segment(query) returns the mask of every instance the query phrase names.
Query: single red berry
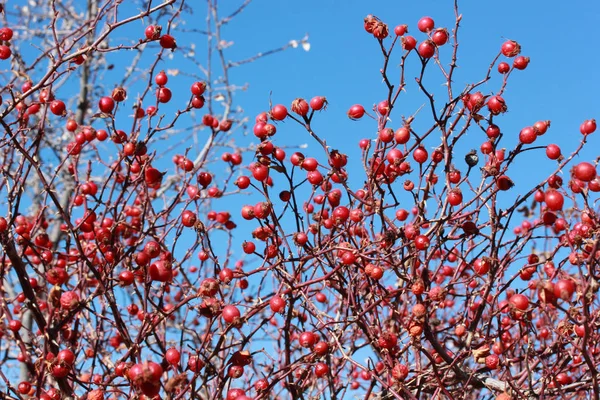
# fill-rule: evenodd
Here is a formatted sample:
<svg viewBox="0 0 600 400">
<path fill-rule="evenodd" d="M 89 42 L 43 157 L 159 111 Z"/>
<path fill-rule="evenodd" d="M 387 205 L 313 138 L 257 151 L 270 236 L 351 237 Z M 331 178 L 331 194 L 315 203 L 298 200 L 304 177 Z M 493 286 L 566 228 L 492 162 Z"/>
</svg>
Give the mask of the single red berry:
<svg viewBox="0 0 600 400">
<path fill-rule="evenodd" d="M 511 40 L 508 40 L 502 44 L 501 49 L 502 54 L 507 57 L 514 57 L 520 53 L 521 49 L 520 45 L 515 41 Z"/>
<path fill-rule="evenodd" d="M 172 365 L 178 365 L 181 359 L 181 355 L 179 351 L 177 349 L 173 348 L 169 348 L 166 352 L 165 354 L 165 358 L 168 363 Z"/>
<path fill-rule="evenodd" d="M 562 194 L 555 190 L 551 189 L 545 192 L 545 200 L 546 204 L 551 211 L 557 211 L 562 210 L 564 203 L 564 198 Z"/>
<path fill-rule="evenodd" d="M 160 38 L 161 30 L 162 32 L 162 27 L 158 25 L 151 25 L 145 28 L 145 35 L 148 40 L 156 40 Z"/>
<path fill-rule="evenodd" d="M 379 102 L 377 106 L 377 111 L 378 111 L 380 115 L 385 116 L 389 114 L 390 109 L 389 102 L 386 100 L 382 100 L 384 101 Z"/>
<path fill-rule="evenodd" d="M 523 56 L 519 56 L 514 59 L 513 64 L 514 69 L 523 70 L 528 66 L 530 59 L 531 58 Z"/>
<path fill-rule="evenodd" d="M 53 114 L 58 116 L 62 116 L 66 115 L 66 107 L 64 102 L 60 100 L 54 100 L 50 102 L 50 110 Z"/>
<path fill-rule="evenodd" d="M 403 49 L 409 51 L 413 50 L 416 46 L 417 42 L 415 38 L 411 36 L 403 36 L 402 39 L 402 45 Z"/>
<path fill-rule="evenodd" d="M 170 35 L 166 34 L 166 35 L 161 36 L 159 42 L 161 46 L 162 47 L 166 49 L 174 49 L 177 47 L 175 39 Z"/>
<path fill-rule="evenodd" d="M 510 306 L 517 310 L 522 311 L 526 311 L 529 306 L 529 301 L 527 297 L 525 295 L 521 294 L 515 294 L 510 297 L 509 302 Z"/>
<path fill-rule="evenodd" d="M 166 85 L 168 81 L 168 77 L 164 71 L 160 71 L 155 77 L 155 83 L 160 86 L 164 86 Z"/>
<path fill-rule="evenodd" d="M 11 49 L 8 46 L 4 45 L 0 45 L 0 58 L 1 60 L 5 60 L 11 57 L 12 53 Z"/>
<path fill-rule="evenodd" d="M 436 29 L 432 36 L 432 40 L 435 44 L 437 46 L 442 46 L 448 42 L 449 36 L 447 29 L 443 28 L 439 28 L 437 29 Z"/>
<path fill-rule="evenodd" d="M 182 214 L 182 224 L 187 227 L 192 227 L 196 224 L 197 220 L 197 216 L 193 211 L 189 210 L 185 210 Z"/>
<path fill-rule="evenodd" d="M 426 33 L 427 33 L 434 29 L 435 26 L 434 21 L 431 17 L 422 17 L 418 22 L 417 26 L 420 31 Z"/>
<path fill-rule="evenodd" d="M 311 99 L 309 104 L 312 109 L 316 111 L 318 111 L 322 109 L 327 105 L 327 101 L 325 97 L 323 96 L 316 96 Z"/>
<path fill-rule="evenodd" d="M 499 359 L 498 355 L 494 354 L 489 354 L 485 359 L 485 363 L 487 368 L 492 369 L 492 370 L 498 368 L 499 363 Z"/>
<path fill-rule="evenodd" d="M 585 182 L 589 182 L 593 180 L 597 175 L 596 168 L 594 165 L 588 162 L 581 162 L 575 166 L 572 170 L 572 175 L 576 178 L 580 180 Z"/>
<path fill-rule="evenodd" d="M 13 31 L 11 28 L 5 27 L 4 28 L 0 28 L 0 40 L 5 41 L 9 41 L 12 39 L 13 35 Z"/>
<path fill-rule="evenodd" d="M 519 137 L 520 142 L 526 144 L 530 144 L 534 142 L 537 137 L 537 134 L 533 127 L 524 127 L 520 132 Z"/>
<path fill-rule="evenodd" d="M 104 96 L 99 100 L 98 105 L 101 112 L 108 114 L 112 113 L 113 109 L 114 109 L 115 103 L 112 97 L 106 96 Z"/>
<path fill-rule="evenodd" d="M 165 87 L 160 87 L 157 91 L 157 98 L 160 103 L 167 103 L 171 100 L 172 96 L 172 94 L 171 90 Z"/>
<path fill-rule="evenodd" d="M 430 40 L 426 40 L 426 41 L 420 43 L 418 49 L 419 54 L 424 58 L 430 58 L 434 56 L 435 52 L 435 46 L 434 42 Z"/>
<path fill-rule="evenodd" d="M 546 154 L 549 159 L 555 160 L 560 158 L 561 156 L 561 150 L 559 146 L 555 144 L 549 144 L 546 148 Z"/>
<path fill-rule="evenodd" d="M 500 62 L 498 65 L 498 72 L 502 74 L 505 74 L 509 72 L 510 70 L 510 65 L 506 62 Z"/>
<path fill-rule="evenodd" d="M 347 114 L 349 118 L 353 120 L 357 120 L 363 117 L 365 113 L 365 111 L 362 105 L 353 105 L 349 110 Z"/>
<path fill-rule="evenodd" d="M 239 310 L 236 306 L 232 305 L 227 305 L 223 308 L 222 313 L 222 317 L 225 322 L 231 324 L 236 325 L 238 324 L 240 320 L 241 314 Z"/>
<path fill-rule="evenodd" d="M 314 333 L 309 331 L 305 331 L 300 334 L 299 339 L 299 343 L 301 347 L 307 348 L 311 348 L 315 345 L 317 341 L 317 337 Z"/>
<path fill-rule="evenodd" d="M 194 96 L 199 96 L 203 95 L 205 91 L 207 86 L 206 82 L 202 81 L 197 81 L 199 82 L 194 82 L 191 87 L 191 91 Z"/>
<path fill-rule="evenodd" d="M 270 113 L 272 119 L 278 121 L 284 120 L 287 117 L 288 113 L 287 108 L 283 105 L 279 104 L 274 106 Z"/>
<path fill-rule="evenodd" d="M 497 115 L 501 113 L 503 113 L 507 111 L 507 107 L 505 102 L 503 98 L 498 95 L 494 95 L 496 96 L 491 96 L 488 100 L 487 105 L 489 110 L 493 115 Z"/>
<path fill-rule="evenodd" d="M 397 25 L 394 29 L 394 33 L 398 36 L 402 36 L 406 33 L 408 32 L 408 26 L 404 24 L 405 25 Z"/>
<path fill-rule="evenodd" d="M 126 90 L 122 87 L 118 87 L 113 90 L 113 91 L 111 95 L 112 99 L 116 102 L 121 102 L 125 100 L 127 96 L 127 94 Z"/>
<path fill-rule="evenodd" d="M 301 116 L 307 116 L 310 108 L 308 102 L 305 100 L 301 98 L 297 98 L 292 102 L 291 109 L 292 111 Z"/>
</svg>

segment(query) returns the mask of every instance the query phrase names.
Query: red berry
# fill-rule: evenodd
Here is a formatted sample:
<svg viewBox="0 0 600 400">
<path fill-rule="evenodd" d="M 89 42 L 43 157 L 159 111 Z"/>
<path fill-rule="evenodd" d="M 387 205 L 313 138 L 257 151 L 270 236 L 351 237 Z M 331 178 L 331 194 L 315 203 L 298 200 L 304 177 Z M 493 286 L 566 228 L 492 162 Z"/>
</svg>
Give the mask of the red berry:
<svg viewBox="0 0 600 400">
<path fill-rule="evenodd" d="M 502 74 L 505 74 L 509 72 L 510 70 L 510 65 L 506 62 L 500 62 L 498 65 L 498 72 Z"/>
<path fill-rule="evenodd" d="M 222 317 L 225 322 L 235 325 L 238 324 L 241 316 L 241 314 L 239 310 L 236 306 L 231 305 L 227 305 L 223 308 L 222 313 Z"/>
<path fill-rule="evenodd" d="M 173 348 L 169 348 L 166 352 L 165 354 L 165 358 L 168 363 L 172 365 L 176 365 L 179 364 L 181 357 L 180 353 L 177 349 Z"/>
<path fill-rule="evenodd" d="M 189 210 L 185 210 L 182 214 L 182 224 L 187 227 L 192 227 L 196 224 L 197 220 L 197 216 L 194 212 Z"/>
<path fill-rule="evenodd" d="M 408 26 L 406 25 L 397 25 L 394 29 L 394 33 L 398 36 L 403 36 L 404 34 L 408 32 Z"/>
<path fill-rule="evenodd" d="M 580 132 L 585 135 L 593 133 L 596 129 L 596 123 L 595 119 L 590 119 L 592 120 L 587 120 L 582 123 L 580 127 Z"/>
<path fill-rule="evenodd" d="M 390 110 L 389 102 L 386 100 L 382 100 L 384 101 L 379 102 L 377 106 L 377 111 L 378 111 L 380 115 L 384 116 L 388 115 L 388 114 Z"/>
<path fill-rule="evenodd" d="M 157 91 L 157 98 L 160 103 L 167 103 L 171 100 L 172 96 L 172 94 L 171 90 L 165 87 L 160 87 Z"/>
<path fill-rule="evenodd" d="M 166 49 L 174 49 L 177 47 L 175 39 L 170 35 L 167 34 L 160 37 L 160 41 L 159 42 L 161 46 L 162 47 Z"/>
<path fill-rule="evenodd" d="M 301 347 L 307 348 L 311 348 L 315 345 L 317 341 L 317 337 L 314 333 L 309 331 L 304 331 L 306 332 L 301 333 L 299 337 L 299 343 Z"/>
<path fill-rule="evenodd" d="M 549 159 L 555 160 L 561 157 L 561 150 L 559 146 L 555 144 L 549 144 L 546 148 L 546 154 Z"/>
<path fill-rule="evenodd" d="M 11 40 L 13 36 L 13 30 L 7 27 L 3 27 L 5 28 L 0 28 L 0 40 L 5 41 L 9 41 Z"/>
<path fill-rule="evenodd" d="M 316 377 L 322 377 L 329 373 L 329 368 L 326 363 L 320 362 L 315 365 L 315 369 L 314 369 Z"/>
<path fill-rule="evenodd" d="M 526 311 L 529 306 L 529 301 L 527 297 L 525 295 L 521 294 L 515 294 L 511 296 L 509 300 L 509 304 L 515 309 L 521 311 Z"/>
<path fill-rule="evenodd" d="M 498 355 L 494 354 L 489 354 L 485 359 L 486 368 L 487 367 L 492 370 L 497 368 L 499 364 L 499 359 Z"/>
<path fill-rule="evenodd" d="M 52 100 L 50 104 L 50 110 L 53 114 L 58 116 L 62 116 L 66 115 L 66 107 L 64 102 L 60 100 Z"/>
<path fill-rule="evenodd" d="M 155 83 L 160 86 L 164 86 L 166 85 L 168 81 L 168 77 L 164 71 L 160 71 L 155 77 Z"/>
<path fill-rule="evenodd" d="M 100 99 L 98 104 L 100 111 L 107 114 L 112 113 L 113 109 L 114 109 L 115 103 L 112 97 L 106 96 L 105 96 Z"/>
<path fill-rule="evenodd" d="M 347 114 L 349 118 L 353 120 L 357 120 L 363 117 L 365 113 L 365 111 L 362 105 L 353 105 L 349 110 Z"/>
<path fill-rule="evenodd" d="M 60 300 L 60 304 L 63 309 L 67 310 L 71 310 L 76 307 L 79 303 L 80 298 L 78 294 L 72 291 L 66 291 L 61 294 Z"/>
<path fill-rule="evenodd" d="M 516 42 L 511 40 L 507 40 L 509 41 L 504 42 L 501 48 L 501 51 L 504 56 L 509 57 L 513 57 L 519 54 L 521 50 L 520 45 Z"/>
<path fill-rule="evenodd" d="M 493 115 L 497 115 L 501 113 L 503 113 L 507 111 L 507 107 L 505 102 L 503 98 L 498 95 L 494 95 L 496 96 L 492 96 L 488 99 L 487 106 L 489 110 Z"/>
<path fill-rule="evenodd" d="M 426 40 L 426 41 L 420 43 L 418 50 L 419 54 L 424 58 L 430 58 L 434 56 L 435 52 L 435 46 L 434 42 L 430 40 Z"/>
<path fill-rule="evenodd" d="M 545 196 L 545 200 L 546 204 L 551 211 L 557 211 L 562 210 L 564 203 L 564 199 L 563 195 L 559 192 L 553 189 L 546 191 Z"/>
<path fill-rule="evenodd" d="M 402 39 L 402 45 L 403 49 L 409 51 L 413 50 L 416 46 L 417 42 L 415 38 L 411 36 L 403 36 Z"/>
<path fill-rule="evenodd" d="M 293 101 L 291 106 L 291 110 L 297 114 L 301 116 L 307 116 L 310 108 L 308 103 L 305 99 L 298 98 Z"/>
<path fill-rule="evenodd" d="M 327 102 L 326 98 L 322 96 L 314 96 L 310 101 L 310 106 L 313 110 L 318 111 L 322 109 L 326 106 Z"/>
<path fill-rule="evenodd" d="M 8 46 L 4 45 L 0 45 L 0 58 L 1 60 L 5 60 L 11 57 L 12 53 L 11 49 Z"/>
<path fill-rule="evenodd" d="M 520 142 L 526 144 L 530 144 L 534 142 L 537 137 L 537 135 L 533 127 L 525 127 L 520 131 L 519 138 Z"/>
<path fill-rule="evenodd" d="M 418 22 L 417 26 L 420 31 L 422 32 L 427 33 L 434 29 L 434 20 L 430 17 L 422 17 Z"/>
<path fill-rule="evenodd" d="M 287 116 L 288 112 L 286 107 L 280 104 L 274 106 L 270 113 L 272 119 L 278 121 L 284 120 Z"/>
<path fill-rule="evenodd" d="M 530 59 L 531 58 L 523 56 L 519 56 L 514 59 L 513 64 L 514 69 L 523 70 L 528 66 Z"/>
<path fill-rule="evenodd" d="M 149 25 L 145 30 L 145 35 L 148 40 L 155 40 L 159 39 L 162 29 L 162 27 L 158 25 Z"/>
<path fill-rule="evenodd" d="M 576 178 L 580 180 L 585 182 L 589 182 L 593 180 L 597 175 L 596 168 L 594 165 L 588 162 L 581 162 L 574 167 L 572 171 L 572 175 Z"/>
<path fill-rule="evenodd" d="M 447 29 L 443 28 L 438 28 L 440 29 L 436 29 L 432 36 L 432 40 L 435 44 L 437 46 L 441 46 L 447 43 L 449 36 Z"/>
<path fill-rule="evenodd" d="M 199 82 L 194 82 L 191 87 L 191 91 L 194 96 L 199 96 L 203 95 L 205 91 L 207 86 L 206 82 L 202 81 L 197 81 Z"/>
</svg>

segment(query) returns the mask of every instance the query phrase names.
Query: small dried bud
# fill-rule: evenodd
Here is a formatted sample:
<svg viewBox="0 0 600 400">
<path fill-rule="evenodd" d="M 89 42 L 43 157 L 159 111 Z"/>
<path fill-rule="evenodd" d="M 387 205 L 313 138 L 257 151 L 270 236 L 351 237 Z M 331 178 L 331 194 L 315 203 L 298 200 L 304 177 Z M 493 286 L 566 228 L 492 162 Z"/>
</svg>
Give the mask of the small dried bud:
<svg viewBox="0 0 600 400">
<path fill-rule="evenodd" d="M 477 165 L 479 161 L 479 157 L 476 150 L 474 149 L 467 153 L 465 157 L 465 161 L 469 167 L 473 167 Z"/>
</svg>

